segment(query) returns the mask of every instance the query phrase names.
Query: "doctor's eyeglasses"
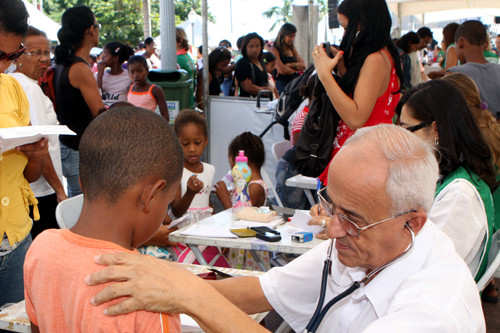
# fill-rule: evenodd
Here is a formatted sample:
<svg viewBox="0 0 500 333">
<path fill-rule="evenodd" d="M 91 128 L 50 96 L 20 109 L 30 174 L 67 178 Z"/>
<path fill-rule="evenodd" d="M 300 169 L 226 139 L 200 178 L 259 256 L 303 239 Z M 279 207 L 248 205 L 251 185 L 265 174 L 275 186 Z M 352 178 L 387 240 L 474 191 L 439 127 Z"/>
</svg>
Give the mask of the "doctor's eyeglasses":
<svg viewBox="0 0 500 333">
<path fill-rule="evenodd" d="M 411 210 L 403 213 L 396 214 L 390 217 L 377 222 L 375 222 L 364 227 L 358 227 L 358 225 L 344 214 L 336 212 L 332 204 L 329 199 L 328 195 L 326 191 L 328 187 L 326 187 L 318 191 L 318 195 L 320 202 L 321 209 L 324 209 L 329 216 L 332 217 L 336 215 L 341 225 L 348 235 L 358 238 L 360 237 L 360 233 L 365 230 L 374 226 L 409 213 L 411 212 L 415 212 L 415 210 Z"/>
</svg>

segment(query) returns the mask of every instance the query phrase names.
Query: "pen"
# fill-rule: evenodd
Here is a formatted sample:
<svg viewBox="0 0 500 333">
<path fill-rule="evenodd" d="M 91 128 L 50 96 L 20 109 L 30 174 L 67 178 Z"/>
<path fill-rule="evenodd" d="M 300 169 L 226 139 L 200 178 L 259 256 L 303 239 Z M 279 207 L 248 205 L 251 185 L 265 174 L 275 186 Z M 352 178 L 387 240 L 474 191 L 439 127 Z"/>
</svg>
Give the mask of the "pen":
<svg viewBox="0 0 500 333">
<path fill-rule="evenodd" d="M 318 205 L 318 215 L 320 214 L 321 206 L 319 196 L 318 194 L 321 189 L 321 181 L 318 177 L 317 182 L 317 189 Z"/>
</svg>

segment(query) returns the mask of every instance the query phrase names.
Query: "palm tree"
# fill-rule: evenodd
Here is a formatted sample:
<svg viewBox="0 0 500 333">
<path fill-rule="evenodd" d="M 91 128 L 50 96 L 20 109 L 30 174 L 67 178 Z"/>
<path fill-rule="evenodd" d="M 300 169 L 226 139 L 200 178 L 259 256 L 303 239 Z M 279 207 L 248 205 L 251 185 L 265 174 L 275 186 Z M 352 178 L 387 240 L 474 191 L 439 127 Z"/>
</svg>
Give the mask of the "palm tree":
<svg viewBox="0 0 500 333">
<path fill-rule="evenodd" d="M 268 18 L 272 18 L 274 15 L 276 19 L 269 31 L 272 31 L 276 26 L 278 24 L 280 25 L 289 22 L 291 22 L 292 18 L 292 7 L 294 0 L 283 0 L 283 6 L 281 7 L 275 6 L 268 9 L 267 11 L 263 12 L 263 15 Z"/>
</svg>

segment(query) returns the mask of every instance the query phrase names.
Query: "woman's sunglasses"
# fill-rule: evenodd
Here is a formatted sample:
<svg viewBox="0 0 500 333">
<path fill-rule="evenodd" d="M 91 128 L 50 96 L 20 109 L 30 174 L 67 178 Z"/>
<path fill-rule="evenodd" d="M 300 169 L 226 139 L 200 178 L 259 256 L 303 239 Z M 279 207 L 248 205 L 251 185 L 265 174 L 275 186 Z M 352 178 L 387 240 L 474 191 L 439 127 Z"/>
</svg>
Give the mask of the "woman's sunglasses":
<svg viewBox="0 0 500 333">
<path fill-rule="evenodd" d="M 9 61 L 13 61 L 17 59 L 25 52 L 26 48 L 21 44 L 19 49 L 16 51 L 11 53 L 7 53 L 2 51 L 0 51 L 0 61 L 4 61 L 5 60 Z"/>
</svg>

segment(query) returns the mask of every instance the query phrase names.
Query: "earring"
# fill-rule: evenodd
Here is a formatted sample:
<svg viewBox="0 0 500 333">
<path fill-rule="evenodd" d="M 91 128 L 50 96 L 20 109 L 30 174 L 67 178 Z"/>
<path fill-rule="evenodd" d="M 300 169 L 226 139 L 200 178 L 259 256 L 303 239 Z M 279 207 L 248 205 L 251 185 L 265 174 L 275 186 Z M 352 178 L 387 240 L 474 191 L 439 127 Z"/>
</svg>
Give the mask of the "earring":
<svg viewBox="0 0 500 333">
<path fill-rule="evenodd" d="M 439 141 L 437 137 L 435 139 L 435 146 L 438 147 L 439 145 Z"/>
<path fill-rule="evenodd" d="M 17 65 L 20 69 L 22 67 L 22 63 L 18 63 Z"/>
<path fill-rule="evenodd" d="M 360 32 L 359 29 L 356 33 L 355 38 L 357 39 Z"/>
</svg>

